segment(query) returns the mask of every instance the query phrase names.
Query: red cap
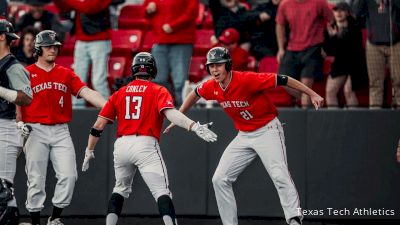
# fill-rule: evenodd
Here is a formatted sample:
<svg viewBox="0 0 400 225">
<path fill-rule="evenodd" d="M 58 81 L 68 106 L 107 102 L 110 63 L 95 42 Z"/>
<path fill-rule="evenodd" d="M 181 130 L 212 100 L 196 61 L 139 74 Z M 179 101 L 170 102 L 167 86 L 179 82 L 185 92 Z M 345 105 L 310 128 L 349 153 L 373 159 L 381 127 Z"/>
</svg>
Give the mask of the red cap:
<svg viewBox="0 0 400 225">
<path fill-rule="evenodd" d="M 228 45 L 233 44 L 238 42 L 240 37 L 239 38 L 239 33 L 236 29 L 232 28 L 228 28 L 223 31 L 218 40 L 224 44 Z"/>
</svg>

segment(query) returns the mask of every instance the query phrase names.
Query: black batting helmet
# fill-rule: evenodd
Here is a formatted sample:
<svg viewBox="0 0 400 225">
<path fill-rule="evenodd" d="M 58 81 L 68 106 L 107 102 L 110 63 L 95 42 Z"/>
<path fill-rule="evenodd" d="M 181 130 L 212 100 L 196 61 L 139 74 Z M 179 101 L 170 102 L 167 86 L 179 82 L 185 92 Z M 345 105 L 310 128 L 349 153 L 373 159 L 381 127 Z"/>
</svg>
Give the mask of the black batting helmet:
<svg viewBox="0 0 400 225">
<path fill-rule="evenodd" d="M 140 52 L 134 57 L 131 68 L 132 72 L 132 76 L 150 76 L 154 79 L 155 78 L 157 74 L 157 70 L 155 58 L 154 59 L 153 55 L 147 52 Z"/>
<path fill-rule="evenodd" d="M 60 47 L 62 45 L 58 38 L 58 37 L 57 33 L 51 30 L 46 30 L 39 32 L 36 36 L 34 45 L 35 49 L 35 55 L 40 56 L 42 55 L 42 51 L 41 47 L 55 46 L 59 46 Z"/>
<path fill-rule="evenodd" d="M 1 19 L 0 22 L 0 34 L 4 34 L 13 40 L 18 39 L 19 39 L 19 37 L 18 35 L 14 33 L 14 29 L 12 24 L 8 21 L 4 19 Z"/>
<path fill-rule="evenodd" d="M 229 52 L 228 49 L 227 49 L 223 47 L 214 47 L 208 51 L 206 58 L 207 58 L 206 67 L 207 72 L 210 74 L 209 67 L 207 67 L 211 64 L 221 63 L 225 63 L 225 68 L 227 72 L 230 72 L 232 68 L 232 60 Z"/>
</svg>

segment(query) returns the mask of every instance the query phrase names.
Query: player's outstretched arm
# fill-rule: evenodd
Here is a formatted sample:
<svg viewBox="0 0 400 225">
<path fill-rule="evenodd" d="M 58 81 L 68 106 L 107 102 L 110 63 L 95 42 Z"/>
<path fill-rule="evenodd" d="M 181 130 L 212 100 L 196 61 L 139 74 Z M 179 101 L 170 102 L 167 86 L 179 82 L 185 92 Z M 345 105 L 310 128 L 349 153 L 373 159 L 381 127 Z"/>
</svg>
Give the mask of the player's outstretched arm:
<svg viewBox="0 0 400 225">
<path fill-rule="evenodd" d="M 179 111 L 175 109 L 166 109 L 163 111 L 168 120 L 177 125 L 188 130 L 188 131 L 192 131 L 196 133 L 199 137 L 208 142 L 213 142 L 217 140 L 217 135 L 209 129 L 209 126 L 212 125 L 212 122 L 202 125 L 198 122 L 197 123 L 192 120 Z"/>
<path fill-rule="evenodd" d="M 1 86 L 0 87 L 0 97 L 8 101 L 17 105 L 22 106 L 28 105 L 31 103 L 32 99 L 32 98 L 28 96 L 28 95 L 21 91 L 18 91 L 5 88 Z"/>
<path fill-rule="evenodd" d="M 105 105 L 106 101 L 100 93 L 89 88 L 83 88 L 79 94 L 80 98 L 81 97 L 93 105 L 98 108 L 102 108 Z"/>
<path fill-rule="evenodd" d="M 85 172 L 89 167 L 89 161 L 94 158 L 94 149 L 107 123 L 107 120 L 103 118 L 99 117 L 98 117 L 95 123 L 91 129 L 90 132 L 87 146 L 85 150 L 85 156 L 82 167 L 82 171 Z"/>
<path fill-rule="evenodd" d="M 314 91 L 313 90 L 297 80 L 290 77 L 286 76 L 288 78 L 287 82 L 287 86 L 294 89 L 302 92 L 310 96 L 311 100 L 312 103 L 317 110 L 321 107 L 322 107 L 324 103 L 324 99 Z"/>
<path fill-rule="evenodd" d="M 179 110 L 179 111 L 183 113 L 183 114 L 187 112 L 200 98 L 195 92 L 196 91 L 191 91 L 187 97 L 185 99 Z M 168 133 L 173 126 L 174 128 L 174 122 L 170 120 L 172 123 L 165 129 L 163 133 Z"/>
</svg>

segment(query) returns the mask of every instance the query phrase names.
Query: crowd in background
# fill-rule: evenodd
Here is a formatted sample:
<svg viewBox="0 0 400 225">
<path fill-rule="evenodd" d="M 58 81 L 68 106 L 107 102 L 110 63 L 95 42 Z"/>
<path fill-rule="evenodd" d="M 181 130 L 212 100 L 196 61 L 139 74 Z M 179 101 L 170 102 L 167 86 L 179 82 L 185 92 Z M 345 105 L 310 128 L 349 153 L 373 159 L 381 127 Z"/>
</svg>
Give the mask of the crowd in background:
<svg viewBox="0 0 400 225">
<path fill-rule="evenodd" d="M 91 70 L 91 83 L 106 99 L 111 94 L 107 82 L 107 63 L 112 49 L 110 29 L 118 29 L 118 12 L 126 4 L 142 4 L 145 15 L 151 25 L 149 29 L 154 33 L 154 44 L 151 50 L 157 61 L 158 76 L 156 82 L 166 86 L 173 94 L 178 105 L 182 104 L 182 94 L 190 65 L 196 39 L 196 29 L 204 29 L 196 23 L 199 4 L 203 4 L 211 14 L 214 34 L 210 39 L 212 46 L 222 45 L 230 50 L 232 57 L 234 70 L 253 70 L 264 57 L 274 57 L 279 64 L 278 73 L 286 74 L 299 80 L 311 88 L 316 81 L 326 80 L 324 92 L 327 108 L 350 107 L 359 107 L 356 91 L 368 88 L 370 108 L 380 108 L 384 106 L 385 96 L 385 79 L 390 76 L 392 92 L 392 106 L 396 107 L 400 105 L 400 2 L 387 0 L 356 0 L 338 1 L 316 0 L 193 0 L 167 0 L 163 1 L 153 0 L 54 0 L 53 4 L 58 8 L 58 14 L 47 10 L 44 6 L 52 0 L 25 0 L 12 2 L 1 1 L 0 14 L 13 22 L 22 39 L 12 51 L 25 66 L 33 63 L 33 38 L 39 30 L 54 29 L 62 39 L 72 36 L 76 37 L 74 56 L 74 69 L 84 82 L 89 82 L 88 75 Z M 299 96 L 292 90 L 286 91 L 299 99 L 298 104 L 306 109 L 311 104 L 306 96 Z M 30 5 L 29 11 L 21 17 L 15 10 L 18 4 Z M 333 60 L 328 74 L 324 74 L 324 62 L 328 58 Z M 74 107 L 85 107 L 85 102 L 74 100 Z M 365 42 L 363 35 L 367 34 Z"/>
</svg>

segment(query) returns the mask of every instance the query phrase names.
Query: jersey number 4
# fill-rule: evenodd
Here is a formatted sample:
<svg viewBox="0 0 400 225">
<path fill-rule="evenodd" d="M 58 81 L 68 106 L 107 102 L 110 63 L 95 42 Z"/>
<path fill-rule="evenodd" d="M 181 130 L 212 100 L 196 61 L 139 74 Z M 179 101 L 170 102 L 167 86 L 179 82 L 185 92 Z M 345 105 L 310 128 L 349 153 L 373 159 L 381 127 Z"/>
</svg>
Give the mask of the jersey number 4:
<svg viewBox="0 0 400 225">
<path fill-rule="evenodd" d="M 125 119 L 135 119 L 135 120 L 140 118 L 141 109 L 142 103 L 142 96 L 127 96 L 125 97 L 126 103 L 126 108 Z M 131 112 L 131 104 L 132 102 L 134 112 Z"/>
</svg>

